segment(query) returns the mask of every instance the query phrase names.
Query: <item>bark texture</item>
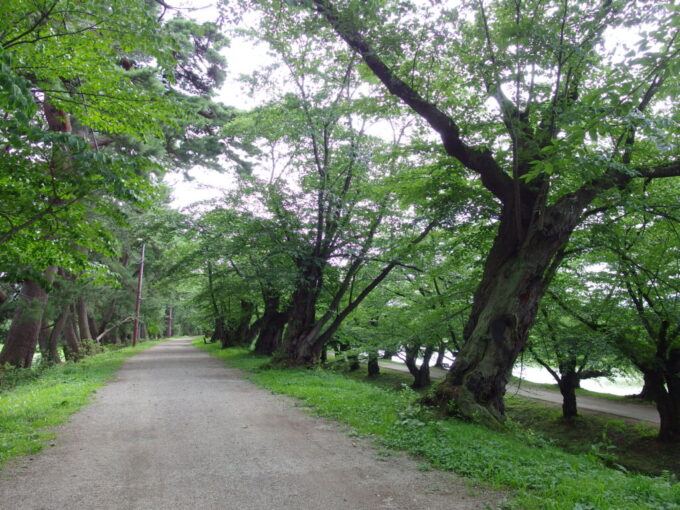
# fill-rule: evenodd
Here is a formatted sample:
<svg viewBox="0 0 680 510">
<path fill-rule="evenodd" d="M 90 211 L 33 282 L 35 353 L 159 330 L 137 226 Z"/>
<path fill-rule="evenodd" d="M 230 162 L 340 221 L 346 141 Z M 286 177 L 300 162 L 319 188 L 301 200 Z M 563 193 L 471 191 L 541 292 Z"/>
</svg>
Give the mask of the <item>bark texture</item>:
<svg viewBox="0 0 680 510">
<path fill-rule="evenodd" d="M 25 280 L 22 285 L 6 341 L 0 354 L 0 364 L 8 363 L 16 367 L 27 368 L 31 366 L 41 328 L 44 310 L 48 295 L 39 282 L 35 280 Z M 45 272 L 46 281 L 51 283 L 56 272 L 56 267 L 51 266 Z"/>
<path fill-rule="evenodd" d="M 76 302 L 77 310 L 77 314 L 80 337 L 83 340 L 90 339 L 94 338 L 89 328 L 88 315 L 86 304 L 85 300 L 83 296 L 79 296 Z"/>
</svg>

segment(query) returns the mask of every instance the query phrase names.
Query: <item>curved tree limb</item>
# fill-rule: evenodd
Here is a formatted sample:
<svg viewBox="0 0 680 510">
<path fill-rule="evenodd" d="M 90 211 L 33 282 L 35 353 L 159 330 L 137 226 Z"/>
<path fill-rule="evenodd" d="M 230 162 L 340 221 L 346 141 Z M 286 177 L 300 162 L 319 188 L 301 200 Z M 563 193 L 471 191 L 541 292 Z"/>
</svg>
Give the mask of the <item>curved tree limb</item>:
<svg viewBox="0 0 680 510">
<path fill-rule="evenodd" d="M 480 175 L 484 186 L 503 202 L 512 201 L 512 180 L 503 170 L 493 156 L 490 150 L 471 147 L 462 140 L 459 127 L 453 119 L 432 103 L 426 100 L 417 92 L 395 74 L 378 56 L 362 35 L 342 20 L 339 13 L 328 0 L 313 0 L 317 10 L 325 18 L 340 37 L 361 56 L 367 65 L 393 95 L 399 98 L 426 121 L 440 136 L 447 153 L 461 162 L 464 166 Z"/>
</svg>

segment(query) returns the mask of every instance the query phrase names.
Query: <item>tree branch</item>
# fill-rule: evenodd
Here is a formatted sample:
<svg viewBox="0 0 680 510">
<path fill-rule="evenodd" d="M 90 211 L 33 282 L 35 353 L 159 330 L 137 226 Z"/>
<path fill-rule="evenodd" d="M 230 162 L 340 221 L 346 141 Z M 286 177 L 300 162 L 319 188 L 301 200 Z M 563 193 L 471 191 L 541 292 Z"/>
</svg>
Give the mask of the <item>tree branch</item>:
<svg viewBox="0 0 680 510">
<path fill-rule="evenodd" d="M 440 136 L 447 153 L 458 160 L 466 167 L 481 175 L 483 185 L 503 202 L 512 200 L 512 181 L 495 160 L 490 150 L 473 148 L 464 143 L 460 136 L 460 129 L 453 119 L 431 103 L 427 101 L 394 73 L 378 56 L 361 34 L 342 20 L 339 13 L 328 0 L 313 0 L 318 12 L 325 18 L 340 37 L 363 58 L 367 65 L 386 87 L 390 93 L 401 99 L 428 123 Z"/>
</svg>

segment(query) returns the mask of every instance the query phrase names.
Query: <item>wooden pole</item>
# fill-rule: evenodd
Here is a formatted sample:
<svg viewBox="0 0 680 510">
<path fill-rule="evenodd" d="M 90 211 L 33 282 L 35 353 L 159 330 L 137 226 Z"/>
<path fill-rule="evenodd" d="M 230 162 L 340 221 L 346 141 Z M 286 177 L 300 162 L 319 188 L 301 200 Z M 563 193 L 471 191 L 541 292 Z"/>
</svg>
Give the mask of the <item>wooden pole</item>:
<svg viewBox="0 0 680 510">
<path fill-rule="evenodd" d="M 141 301 L 141 296 L 143 276 L 144 263 L 145 255 L 145 244 L 142 244 L 141 257 L 139 268 L 138 281 L 136 296 L 136 302 L 134 323 L 133 330 L 132 346 L 134 347 L 138 344 L 139 332 L 139 321 Z"/>
</svg>

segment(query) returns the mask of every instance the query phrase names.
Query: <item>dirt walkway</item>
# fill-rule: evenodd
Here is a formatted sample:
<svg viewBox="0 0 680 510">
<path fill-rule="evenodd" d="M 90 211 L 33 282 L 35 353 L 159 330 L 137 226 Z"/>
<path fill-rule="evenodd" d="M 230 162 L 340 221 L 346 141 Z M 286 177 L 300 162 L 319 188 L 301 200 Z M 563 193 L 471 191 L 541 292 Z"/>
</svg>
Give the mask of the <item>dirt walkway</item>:
<svg viewBox="0 0 680 510">
<path fill-rule="evenodd" d="M 270 394 L 243 379 L 238 371 L 226 368 L 220 361 L 191 346 L 187 338 L 160 344 L 126 361 L 115 380 L 100 390 L 94 403 L 76 414 L 71 422 L 58 428 L 56 444 L 37 456 L 16 461 L 0 473 L 0 507 L 10 509 L 72 510 L 81 509 L 163 509 L 315 510 L 400 509 L 480 509 L 499 496 L 479 491 L 469 492 L 467 484 L 450 474 L 418 471 L 418 463 L 398 455 L 382 459 L 374 449 L 347 436 L 334 425 L 296 409 L 292 400 Z"/>
<path fill-rule="evenodd" d="M 630 422 L 635 422 L 659 426 L 659 414 L 653 406 L 592 396 L 578 396 L 577 398 L 577 406 L 579 411 L 611 417 L 620 418 Z M 511 382 L 507 388 L 507 393 L 542 401 L 561 406 L 562 402 L 562 395 L 557 391 L 552 391 L 548 389 Z M 408 372 L 407 367 L 398 363 L 380 362 L 381 368 L 403 372 Z M 442 379 L 447 371 L 432 367 L 431 372 L 432 379 Z"/>
</svg>

